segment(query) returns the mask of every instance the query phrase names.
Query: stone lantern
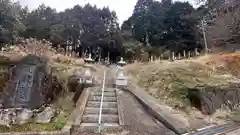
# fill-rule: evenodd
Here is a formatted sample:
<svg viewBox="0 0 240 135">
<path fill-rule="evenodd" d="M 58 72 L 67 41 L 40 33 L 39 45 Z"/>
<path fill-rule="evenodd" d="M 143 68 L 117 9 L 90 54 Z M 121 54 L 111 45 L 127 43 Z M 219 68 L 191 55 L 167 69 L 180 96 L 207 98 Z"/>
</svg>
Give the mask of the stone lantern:
<svg viewBox="0 0 240 135">
<path fill-rule="evenodd" d="M 122 69 L 121 68 L 118 72 L 117 77 L 116 75 L 115 85 L 117 88 L 124 89 L 127 87 L 128 83 L 128 79 L 126 75 L 124 74 L 124 70 Z"/>
<path fill-rule="evenodd" d="M 85 59 L 84 60 L 85 64 L 85 68 L 86 66 L 87 68 L 84 74 L 84 75 L 86 82 L 86 84 L 90 84 L 89 85 L 93 84 L 93 76 L 91 72 L 91 69 L 93 65 L 91 65 L 95 62 L 94 61 L 91 57 L 91 54 L 89 54 L 89 57 Z"/>
<path fill-rule="evenodd" d="M 116 64 L 120 66 L 116 77 L 115 84 L 117 88 L 123 88 L 123 89 L 127 87 L 128 82 L 128 78 L 127 77 L 124 73 L 124 70 L 123 65 L 124 67 L 127 63 L 123 60 L 122 56 L 120 60 L 120 61 Z"/>
<path fill-rule="evenodd" d="M 127 64 L 123 59 L 123 57 L 121 57 L 120 61 L 116 64 L 122 67 L 126 65 Z"/>
</svg>

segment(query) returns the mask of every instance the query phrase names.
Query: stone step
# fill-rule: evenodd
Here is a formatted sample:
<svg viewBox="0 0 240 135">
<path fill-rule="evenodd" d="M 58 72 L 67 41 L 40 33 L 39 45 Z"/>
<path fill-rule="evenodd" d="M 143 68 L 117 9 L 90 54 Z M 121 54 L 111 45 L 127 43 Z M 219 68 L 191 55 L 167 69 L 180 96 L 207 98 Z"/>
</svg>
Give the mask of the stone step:
<svg viewBox="0 0 240 135">
<path fill-rule="evenodd" d="M 83 114 L 82 123 L 98 123 L 99 117 L 99 115 L 89 114 L 85 114 L 84 116 Z M 107 114 L 109 115 L 104 114 L 103 116 L 102 114 L 101 122 L 104 123 L 118 123 L 118 119 L 119 119 L 117 115 L 111 115 Z"/>
<path fill-rule="evenodd" d="M 116 97 L 103 97 L 103 101 L 106 102 L 116 102 L 117 101 Z M 92 101 L 101 101 L 101 96 L 91 96 L 89 100 Z"/>
<path fill-rule="evenodd" d="M 116 92 L 116 89 L 112 88 L 106 88 L 105 87 L 104 92 Z M 102 92 L 102 89 L 98 89 L 98 90 L 95 91 L 97 92 Z"/>
<path fill-rule="evenodd" d="M 98 123 L 81 123 L 79 130 L 82 131 L 92 131 L 97 130 L 99 126 Z M 115 129 L 119 127 L 119 124 L 117 123 L 102 123 L 102 125 L 101 125 L 103 129 Z"/>
<path fill-rule="evenodd" d="M 117 102 L 103 102 L 103 104 L 102 108 L 117 108 Z M 100 106 L 101 102 L 92 101 L 88 101 L 87 106 L 88 107 L 100 108 Z"/>
<path fill-rule="evenodd" d="M 104 97 L 116 97 L 116 92 L 104 92 Z M 101 91 L 97 91 L 95 92 L 94 92 L 90 95 L 95 96 L 102 96 L 102 92 Z"/>
<path fill-rule="evenodd" d="M 102 114 L 113 114 L 117 115 L 118 113 L 118 112 L 117 108 L 102 108 Z M 99 114 L 100 108 L 98 108 L 86 107 L 85 112 L 85 114 Z"/>
</svg>

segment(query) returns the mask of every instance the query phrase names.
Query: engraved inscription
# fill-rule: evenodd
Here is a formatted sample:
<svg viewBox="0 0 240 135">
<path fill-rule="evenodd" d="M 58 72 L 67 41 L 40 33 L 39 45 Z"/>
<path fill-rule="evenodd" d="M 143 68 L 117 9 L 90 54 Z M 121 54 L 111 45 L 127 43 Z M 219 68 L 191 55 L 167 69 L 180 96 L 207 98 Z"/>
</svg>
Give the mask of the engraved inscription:
<svg viewBox="0 0 240 135">
<path fill-rule="evenodd" d="M 18 83 L 16 89 L 17 89 L 17 93 L 15 94 L 17 94 L 16 99 L 22 101 L 24 101 L 25 102 L 30 100 L 31 88 L 33 84 L 34 75 L 34 71 L 36 68 L 36 66 L 24 66 L 22 69 L 18 79 Z"/>
</svg>

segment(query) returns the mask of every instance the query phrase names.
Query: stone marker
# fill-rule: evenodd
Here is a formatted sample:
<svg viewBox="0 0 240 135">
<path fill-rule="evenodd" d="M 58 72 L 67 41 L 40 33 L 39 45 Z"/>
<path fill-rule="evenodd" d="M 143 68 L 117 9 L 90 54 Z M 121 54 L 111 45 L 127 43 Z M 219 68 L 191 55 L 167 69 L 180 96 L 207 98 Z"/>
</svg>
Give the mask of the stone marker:
<svg viewBox="0 0 240 135">
<path fill-rule="evenodd" d="M 12 77 L 7 84 L 7 85 L 4 89 L 5 92 L 7 92 L 7 96 L 6 94 L 3 104 L 3 108 L 30 108 L 35 109 L 33 108 L 38 108 L 43 104 L 44 100 L 44 96 L 42 93 L 43 90 L 46 90 L 46 87 L 44 87 L 44 81 L 47 76 L 46 63 L 40 58 L 36 56 L 32 55 L 28 55 L 21 60 L 12 71 Z"/>
<path fill-rule="evenodd" d="M 54 117 L 55 113 L 56 110 L 52 107 L 46 107 L 44 111 L 38 114 L 35 119 L 36 121 L 36 123 L 44 123 L 42 124 L 46 123 L 50 123 L 52 118 Z"/>
</svg>

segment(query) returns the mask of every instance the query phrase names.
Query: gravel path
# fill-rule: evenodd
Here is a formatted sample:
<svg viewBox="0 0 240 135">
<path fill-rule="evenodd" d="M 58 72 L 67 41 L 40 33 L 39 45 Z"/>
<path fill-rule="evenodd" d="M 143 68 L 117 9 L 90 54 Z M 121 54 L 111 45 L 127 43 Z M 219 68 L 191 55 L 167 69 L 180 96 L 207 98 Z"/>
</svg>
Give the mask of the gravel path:
<svg viewBox="0 0 240 135">
<path fill-rule="evenodd" d="M 175 135 L 175 133 L 174 133 L 167 128 L 161 123 L 157 121 L 151 116 L 150 116 L 139 102 L 131 93 L 126 91 L 126 92 L 121 91 L 120 94 L 119 98 L 122 105 L 124 121 L 125 126 L 124 126 L 127 131 L 129 131 L 128 135 Z"/>
</svg>

